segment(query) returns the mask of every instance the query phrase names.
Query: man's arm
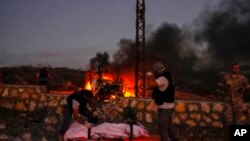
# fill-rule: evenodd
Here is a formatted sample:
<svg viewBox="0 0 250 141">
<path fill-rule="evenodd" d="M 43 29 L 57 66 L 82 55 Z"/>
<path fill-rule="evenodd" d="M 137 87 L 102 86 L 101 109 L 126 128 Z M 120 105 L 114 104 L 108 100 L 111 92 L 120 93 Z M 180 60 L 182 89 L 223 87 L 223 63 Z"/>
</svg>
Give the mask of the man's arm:
<svg viewBox="0 0 250 141">
<path fill-rule="evenodd" d="M 231 89 L 231 85 L 227 84 L 226 79 L 229 77 L 228 74 L 224 74 L 221 78 L 221 79 L 218 84 L 218 88 L 225 92 L 232 90 Z"/>
<path fill-rule="evenodd" d="M 73 108 L 73 116 L 75 120 L 84 125 L 86 120 L 87 120 L 87 118 L 81 117 L 82 116 L 78 113 L 78 109 Z"/>
<path fill-rule="evenodd" d="M 147 81 L 147 89 L 151 89 L 159 87 L 158 83 L 156 82 L 154 76 L 153 77 L 152 73 L 147 73 L 146 76 L 147 76 L 146 81 L 147 79 L 146 83 Z"/>
<path fill-rule="evenodd" d="M 92 127 L 91 126 L 88 122 L 88 118 L 84 116 L 79 113 L 79 109 L 80 103 L 77 101 L 73 99 L 72 112 L 74 119 L 83 125 L 88 128 Z"/>
<path fill-rule="evenodd" d="M 48 81 L 51 81 L 52 77 L 50 72 L 47 72 L 48 76 Z"/>
<path fill-rule="evenodd" d="M 74 119 L 83 125 L 88 128 L 92 128 L 90 127 L 94 126 L 86 121 L 88 120 L 87 117 L 83 116 L 78 113 L 78 109 L 73 108 L 73 115 Z"/>
<path fill-rule="evenodd" d="M 35 77 L 35 81 L 38 82 L 39 80 L 39 73 L 36 73 Z"/>
<path fill-rule="evenodd" d="M 245 81 L 244 82 L 245 86 L 244 90 L 247 91 L 249 91 L 250 89 L 250 85 L 247 77 L 245 75 Z"/>
</svg>

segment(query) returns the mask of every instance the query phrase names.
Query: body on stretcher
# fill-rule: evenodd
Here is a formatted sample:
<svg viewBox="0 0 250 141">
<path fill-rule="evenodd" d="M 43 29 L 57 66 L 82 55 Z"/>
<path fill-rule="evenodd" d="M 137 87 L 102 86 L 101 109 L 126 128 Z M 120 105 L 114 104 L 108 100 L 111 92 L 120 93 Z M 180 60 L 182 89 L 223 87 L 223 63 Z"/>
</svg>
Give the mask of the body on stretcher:
<svg viewBox="0 0 250 141">
<path fill-rule="evenodd" d="M 131 134 L 131 128 L 130 124 L 124 123 L 111 123 L 105 122 L 96 126 L 94 126 L 90 129 L 87 128 L 78 122 L 73 122 L 67 132 L 65 133 L 64 138 L 65 141 L 74 141 L 93 140 L 105 139 L 105 141 L 113 140 L 114 141 L 114 139 L 120 139 L 127 140 L 127 141 L 131 140 L 131 137 L 136 139 L 137 138 L 145 138 L 149 137 L 148 131 L 141 125 L 139 123 L 138 125 L 134 124 L 132 126 L 132 130 L 133 134 Z"/>
</svg>

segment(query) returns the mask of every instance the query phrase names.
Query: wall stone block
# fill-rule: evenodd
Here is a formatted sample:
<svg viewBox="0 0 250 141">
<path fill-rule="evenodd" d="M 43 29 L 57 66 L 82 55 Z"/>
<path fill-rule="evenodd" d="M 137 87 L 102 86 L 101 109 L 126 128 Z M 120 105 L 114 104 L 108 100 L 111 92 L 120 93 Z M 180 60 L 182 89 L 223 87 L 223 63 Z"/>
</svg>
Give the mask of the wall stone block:
<svg viewBox="0 0 250 141">
<path fill-rule="evenodd" d="M 201 115 L 197 113 L 192 113 L 191 115 L 190 113 L 190 118 L 196 121 L 200 121 L 201 119 Z"/>
<path fill-rule="evenodd" d="M 211 113 L 212 120 L 213 119 L 218 120 L 220 118 L 218 114 L 216 113 Z"/>
<path fill-rule="evenodd" d="M 203 117 L 202 117 L 205 122 L 207 123 L 211 123 L 212 121 L 213 120 L 209 117 L 204 115 Z"/>
<path fill-rule="evenodd" d="M 192 127 L 197 126 L 197 123 L 192 120 L 188 120 L 186 121 L 187 125 L 188 125 Z"/>
<path fill-rule="evenodd" d="M 29 107 L 29 111 L 35 111 L 37 103 L 36 105 L 36 103 L 33 99 L 32 101 L 30 101 Z"/>
<path fill-rule="evenodd" d="M 44 103 L 38 103 L 37 106 L 38 109 L 44 109 L 45 108 Z"/>
<path fill-rule="evenodd" d="M 143 119 L 143 113 L 141 112 L 137 112 L 137 116 L 136 114 L 137 120 L 142 121 L 143 121 L 144 117 Z"/>
<path fill-rule="evenodd" d="M 22 88 L 19 88 L 18 90 L 20 93 L 24 91 L 26 89 Z"/>
<path fill-rule="evenodd" d="M 181 113 L 182 112 L 186 112 L 186 106 L 184 102 L 179 102 L 181 103 L 177 103 L 175 109 L 177 112 Z"/>
<path fill-rule="evenodd" d="M 209 113 L 210 113 L 211 109 L 209 103 L 207 102 L 203 103 L 201 103 L 202 112 Z"/>
<path fill-rule="evenodd" d="M 132 101 L 130 105 L 131 108 L 132 106 L 132 108 L 137 106 L 138 102 L 139 101 L 133 100 Z"/>
<path fill-rule="evenodd" d="M 49 100 L 48 107 L 57 107 L 58 105 L 58 101 L 56 100 L 51 100 L 50 102 Z"/>
<path fill-rule="evenodd" d="M 36 93 L 36 88 L 34 87 L 29 87 L 31 88 L 27 89 L 28 93 Z"/>
<path fill-rule="evenodd" d="M 140 101 L 138 104 L 137 109 L 141 110 L 145 108 L 145 103 Z"/>
<path fill-rule="evenodd" d="M 152 101 L 148 103 L 146 107 L 146 110 L 149 111 L 154 111 L 154 113 L 157 109 L 157 107 L 154 103 L 154 101 L 153 103 Z"/>
<path fill-rule="evenodd" d="M 222 104 L 223 103 L 214 103 L 212 110 L 215 112 L 223 112 L 224 108 Z"/>
<path fill-rule="evenodd" d="M 20 95 L 20 98 L 21 100 L 26 99 L 30 99 L 30 97 L 29 93 L 24 91 L 24 93 L 23 91 Z"/>
<path fill-rule="evenodd" d="M 178 115 L 180 118 L 180 120 L 187 120 L 189 115 L 186 113 L 181 113 Z"/>
<path fill-rule="evenodd" d="M 222 122 L 217 121 L 213 121 L 215 122 L 212 122 L 212 126 L 215 127 L 217 127 L 222 128 L 223 126 Z"/>
<path fill-rule="evenodd" d="M 17 102 L 15 108 L 17 110 L 24 111 L 28 111 L 28 110 L 23 102 Z M 7 108 L 7 107 L 6 106 L 6 108 Z"/>
<path fill-rule="evenodd" d="M 47 99 L 46 95 L 40 95 L 40 97 L 39 101 L 43 102 L 47 100 Z"/>
<path fill-rule="evenodd" d="M 154 122 L 153 117 L 154 116 L 150 113 L 146 112 L 145 115 L 147 124 L 148 123 L 153 123 Z"/>
<path fill-rule="evenodd" d="M 18 89 L 12 89 L 10 92 L 10 96 L 13 97 L 18 97 L 19 95 L 18 91 L 16 90 Z"/>
<path fill-rule="evenodd" d="M 193 104 L 188 105 L 188 110 L 191 112 L 195 112 L 199 111 L 199 106 L 197 104 L 191 103 Z"/>
<path fill-rule="evenodd" d="M 35 93 L 31 93 L 31 99 L 38 101 L 39 101 L 38 97 L 40 97 Z"/>
<path fill-rule="evenodd" d="M 1 96 L 4 97 L 8 97 L 9 95 L 9 88 L 5 88 L 7 89 L 3 89 L 3 93 L 1 93 Z"/>
</svg>

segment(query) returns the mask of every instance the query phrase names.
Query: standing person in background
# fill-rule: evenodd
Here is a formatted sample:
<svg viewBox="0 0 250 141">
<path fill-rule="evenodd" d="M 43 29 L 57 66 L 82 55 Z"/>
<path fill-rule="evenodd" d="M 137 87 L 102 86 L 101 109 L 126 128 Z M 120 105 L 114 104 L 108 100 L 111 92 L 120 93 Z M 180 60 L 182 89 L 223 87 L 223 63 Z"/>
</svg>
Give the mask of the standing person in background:
<svg viewBox="0 0 250 141">
<path fill-rule="evenodd" d="M 36 80 L 39 84 L 40 85 L 45 87 L 43 88 L 47 90 L 44 91 L 49 92 L 49 82 L 51 79 L 51 75 L 48 69 L 48 67 L 43 67 L 40 71 L 40 72 L 36 74 Z"/>
<path fill-rule="evenodd" d="M 4 78 L 2 69 L 0 69 L 0 84 L 3 84 Z"/>
<path fill-rule="evenodd" d="M 175 105 L 174 100 L 175 92 L 175 88 L 170 71 L 167 70 L 165 66 L 161 63 L 157 62 L 152 65 L 152 70 L 154 74 L 150 73 L 152 72 L 148 72 L 146 73 L 147 79 L 147 85 L 148 89 L 152 89 L 153 90 L 152 97 L 153 98 L 156 105 L 157 105 L 158 127 L 161 141 L 168 141 L 170 137 L 171 141 L 178 141 L 178 136 L 172 125 L 172 116 L 174 111 Z"/>
<path fill-rule="evenodd" d="M 224 93 L 224 100 L 232 105 L 232 117 L 228 117 L 231 122 L 232 120 L 233 124 L 241 124 L 241 120 L 240 120 L 243 115 L 248 115 L 248 112 L 246 107 L 244 104 L 243 100 L 243 96 L 246 91 L 250 89 L 250 84 L 249 86 L 247 77 L 240 72 L 240 67 L 238 63 L 233 63 L 231 66 L 231 72 L 223 75 L 219 83 L 218 82 L 218 86 Z"/>
</svg>

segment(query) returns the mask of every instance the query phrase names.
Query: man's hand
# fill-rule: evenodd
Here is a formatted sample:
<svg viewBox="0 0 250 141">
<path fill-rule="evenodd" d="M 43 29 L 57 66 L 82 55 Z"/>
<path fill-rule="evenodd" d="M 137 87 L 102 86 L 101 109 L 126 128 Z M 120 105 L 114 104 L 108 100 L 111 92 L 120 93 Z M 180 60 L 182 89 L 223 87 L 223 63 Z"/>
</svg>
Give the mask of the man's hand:
<svg viewBox="0 0 250 141">
<path fill-rule="evenodd" d="M 245 89 L 247 91 L 249 91 L 250 89 L 250 84 L 248 84 Z"/>
<path fill-rule="evenodd" d="M 94 117 L 99 117 L 99 115 L 97 111 L 94 111 L 93 114 Z"/>
<path fill-rule="evenodd" d="M 95 125 L 94 124 L 87 122 L 85 122 L 84 126 L 87 128 L 91 128 Z"/>
<path fill-rule="evenodd" d="M 147 71 L 146 76 L 152 76 L 153 75 L 152 72 L 148 72 Z"/>
</svg>

